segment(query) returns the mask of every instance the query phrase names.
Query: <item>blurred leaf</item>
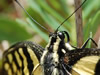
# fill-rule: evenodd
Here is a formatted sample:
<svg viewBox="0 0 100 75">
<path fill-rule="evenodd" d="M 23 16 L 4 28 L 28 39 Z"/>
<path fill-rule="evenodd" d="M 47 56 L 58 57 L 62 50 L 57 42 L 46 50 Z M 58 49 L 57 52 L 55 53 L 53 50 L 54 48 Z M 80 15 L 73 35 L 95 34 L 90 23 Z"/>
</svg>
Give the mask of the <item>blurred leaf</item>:
<svg viewBox="0 0 100 75">
<path fill-rule="evenodd" d="M 95 14 L 94 10 L 100 9 L 100 0 L 87 0 L 84 6 L 85 7 L 84 10 L 84 19 L 85 19 L 91 15 L 91 11 L 92 13 L 93 14 L 94 13 Z M 92 12 L 92 11 L 93 11 L 94 12 Z"/>
<path fill-rule="evenodd" d="M 86 46 L 86 48 L 91 48 L 91 45 L 92 41 L 90 39 Z M 89 38 L 92 38 L 92 32 L 90 32 Z M 86 42 L 88 39 L 87 37 L 87 39 Z"/>
<path fill-rule="evenodd" d="M 98 26 L 100 26 L 100 19 L 99 21 L 100 15 L 100 11 L 98 11 L 94 17 L 90 20 L 89 19 L 89 23 L 87 23 L 84 27 L 84 37 L 85 41 L 89 36 L 89 33 L 92 32 L 93 34 L 94 35 L 97 30 Z"/>
<path fill-rule="evenodd" d="M 47 42 L 48 42 L 48 35 L 47 35 L 42 31 L 38 28 L 38 26 L 33 23 L 28 17 L 27 20 L 31 26 L 34 30 L 36 32 Z"/>
<path fill-rule="evenodd" d="M 44 19 L 48 24 L 50 27 L 54 29 L 54 32 L 56 30 L 59 25 L 59 24 L 56 19 L 55 19 L 50 15 L 48 13 L 44 12 L 43 15 L 44 13 Z M 62 26 L 59 28 L 63 30 L 63 31 L 66 30 L 67 32 L 67 29 Z"/>
<path fill-rule="evenodd" d="M 71 4 L 70 6 L 70 3 L 66 3 L 69 1 L 63 0 L 60 1 L 56 0 L 29 0 L 27 1 L 26 6 L 28 2 L 28 6 L 29 6 L 27 9 L 30 15 L 37 21 L 45 27 L 48 28 L 50 27 L 50 30 L 56 30 L 56 29 L 65 18 L 71 14 L 74 10 L 74 6 Z M 21 40 L 25 40 L 33 36 L 28 32 L 27 33 L 28 29 L 31 33 L 33 31 L 37 32 L 36 35 L 39 34 L 47 43 L 48 39 L 48 34 L 46 34 L 47 32 L 37 25 L 34 23 L 30 21 L 32 20 L 28 20 L 27 19 L 28 23 L 23 20 L 17 19 L 16 22 L 7 18 L 3 18 L 0 16 L 0 40 L 4 40 L 5 39 L 10 41 L 11 42 L 19 41 Z M 99 19 L 100 16 L 98 12 L 98 15 L 96 12 L 100 9 L 100 0 L 87 0 L 83 6 L 81 7 L 85 8 L 83 10 L 84 12 L 83 17 L 86 23 L 84 26 L 84 40 L 87 40 L 88 36 L 89 38 L 89 33 L 92 32 L 93 34 L 94 35 L 97 29 L 99 24 L 100 24 Z M 59 30 L 65 31 L 64 30 L 69 32 L 71 36 L 71 42 L 72 44 L 76 44 L 76 34 L 75 25 L 75 21 L 74 14 L 69 20 L 65 22 L 63 26 L 61 26 Z M 1 8 L 4 10 L 6 9 L 10 11 L 10 13 L 6 12 L 1 12 L 6 15 L 4 16 L 6 17 L 8 15 L 12 17 L 18 17 L 15 15 L 18 15 L 20 10 L 15 10 L 14 9 L 16 8 L 12 7 L 12 3 L 8 1 L 2 1 L 4 0 L 0 1 Z M 25 19 L 27 17 L 23 15 L 21 17 Z M 31 27 L 28 25 L 31 24 Z M 2 22 L 1 20 L 2 18 L 3 20 Z M 95 15 L 94 15 L 95 13 L 97 14 Z M 12 10 L 13 8 L 13 11 L 10 10 Z M 22 14 L 21 11 L 20 13 Z M 7 7 L 8 6 L 10 7 Z M 6 13 L 8 14 L 5 14 Z M 89 18 L 91 19 L 88 19 Z M 15 34 L 17 35 L 14 35 Z"/>
<path fill-rule="evenodd" d="M 8 18 L 6 17 L 5 19 L 2 15 L 2 18 L 0 15 L 0 40 L 7 40 L 11 42 L 20 41 L 28 39 L 32 37 L 30 33 L 27 32 L 25 28 L 20 25 L 15 21 Z"/>
<path fill-rule="evenodd" d="M 58 24 L 59 26 L 62 21 L 66 20 L 58 13 L 53 9 L 44 1 L 40 1 L 40 0 L 36 2 L 37 1 L 34 1 L 30 0 L 29 3 L 29 4 L 33 4 L 29 6 L 33 7 L 31 8 L 34 10 L 38 12 L 44 20 L 47 19 L 43 17 L 47 16 L 43 13 L 45 12 L 52 16 L 55 20 L 56 18 L 56 22 L 58 19 L 60 22 L 60 23 L 58 21 Z M 71 27 L 71 26 L 69 22 L 67 21 L 64 23 L 68 26 L 66 26 L 69 30 Z M 47 22 L 45 22 L 48 24 L 51 24 Z"/>
</svg>

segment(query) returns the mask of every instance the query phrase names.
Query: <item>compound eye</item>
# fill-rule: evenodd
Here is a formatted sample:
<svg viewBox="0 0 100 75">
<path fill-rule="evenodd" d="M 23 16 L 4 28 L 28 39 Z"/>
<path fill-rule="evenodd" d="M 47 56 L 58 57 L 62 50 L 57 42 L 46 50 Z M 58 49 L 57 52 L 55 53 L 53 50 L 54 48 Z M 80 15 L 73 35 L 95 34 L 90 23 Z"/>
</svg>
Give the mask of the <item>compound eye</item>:
<svg viewBox="0 0 100 75">
<path fill-rule="evenodd" d="M 64 33 L 60 32 L 59 31 L 58 36 L 63 40 L 65 37 Z"/>
</svg>

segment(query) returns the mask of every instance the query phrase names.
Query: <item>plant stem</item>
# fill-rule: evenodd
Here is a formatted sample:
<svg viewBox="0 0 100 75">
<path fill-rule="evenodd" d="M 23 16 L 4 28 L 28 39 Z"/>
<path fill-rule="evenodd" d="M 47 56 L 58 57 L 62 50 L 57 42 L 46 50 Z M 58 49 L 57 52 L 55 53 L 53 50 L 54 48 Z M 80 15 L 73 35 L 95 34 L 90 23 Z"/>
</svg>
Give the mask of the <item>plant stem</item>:
<svg viewBox="0 0 100 75">
<path fill-rule="evenodd" d="M 77 41 L 77 46 L 80 47 L 82 46 L 83 42 L 83 31 L 82 18 L 82 9 L 81 6 L 75 14 L 76 24 L 76 29 Z M 75 5 L 75 9 L 77 9 L 81 3 L 81 0 L 74 0 Z"/>
</svg>

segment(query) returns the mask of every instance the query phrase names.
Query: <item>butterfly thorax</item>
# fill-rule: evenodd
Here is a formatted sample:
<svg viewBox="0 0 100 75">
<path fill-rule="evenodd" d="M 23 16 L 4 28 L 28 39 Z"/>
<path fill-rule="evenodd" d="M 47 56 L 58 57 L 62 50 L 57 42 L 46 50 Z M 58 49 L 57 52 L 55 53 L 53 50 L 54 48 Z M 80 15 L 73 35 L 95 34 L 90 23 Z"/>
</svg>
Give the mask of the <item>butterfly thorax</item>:
<svg viewBox="0 0 100 75">
<path fill-rule="evenodd" d="M 65 46 L 64 39 L 64 34 L 60 32 L 56 33 L 58 34 L 52 34 L 50 37 L 49 42 L 46 47 L 44 52 L 43 53 L 41 60 L 41 64 L 43 67 L 43 71 L 44 75 L 65 75 L 65 71 L 64 71 L 62 66 L 60 60 L 64 55 L 64 54 L 62 50 L 64 50 Z"/>
</svg>

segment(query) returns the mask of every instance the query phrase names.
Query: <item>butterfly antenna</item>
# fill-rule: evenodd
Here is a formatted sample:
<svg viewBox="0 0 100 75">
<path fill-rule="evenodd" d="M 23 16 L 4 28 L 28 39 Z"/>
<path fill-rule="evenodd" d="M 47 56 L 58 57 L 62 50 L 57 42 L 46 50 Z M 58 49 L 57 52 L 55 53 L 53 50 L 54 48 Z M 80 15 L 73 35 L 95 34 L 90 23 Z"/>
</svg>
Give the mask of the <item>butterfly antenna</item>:
<svg viewBox="0 0 100 75">
<path fill-rule="evenodd" d="M 60 27 L 61 26 L 74 14 L 76 11 L 88 0 L 84 0 L 84 2 L 77 8 L 76 8 L 74 12 L 69 16 L 60 24 L 56 30 L 57 32 Z"/>
<path fill-rule="evenodd" d="M 25 12 L 31 19 L 33 21 L 42 28 L 50 33 L 50 31 L 48 30 L 43 26 L 39 23 L 33 18 L 30 16 L 30 15 L 20 3 L 18 0 L 15 0 L 16 2 Z"/>
</svg>

